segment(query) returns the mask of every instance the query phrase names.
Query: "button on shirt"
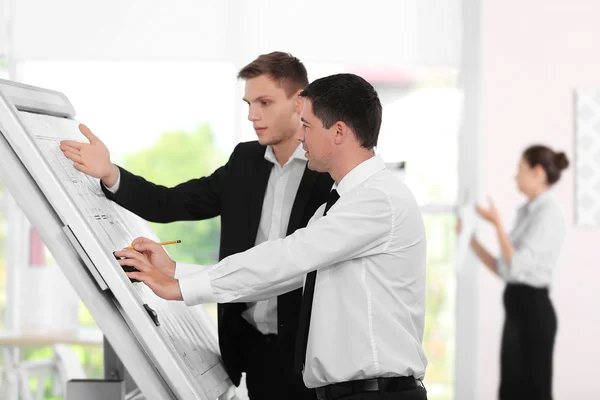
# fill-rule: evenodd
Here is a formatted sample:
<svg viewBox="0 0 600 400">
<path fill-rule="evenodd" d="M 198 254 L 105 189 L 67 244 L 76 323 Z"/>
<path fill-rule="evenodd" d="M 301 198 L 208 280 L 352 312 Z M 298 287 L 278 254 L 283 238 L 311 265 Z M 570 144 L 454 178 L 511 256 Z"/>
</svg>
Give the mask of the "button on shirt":
<svg viewBox="0 0 600 400">
<path fill-rule="evenodd" d="M 507 283 L 521 283 L 536 287 L 550 287 L 552 283 L 553 273 L 558 261 L 566 236 L 566 220 L 559 204 L 551 191 L 547 190 L 526 204 L 518 210 L 515 225 L 509 235 L 509 239 L 515 250 L 509 266 L 503 256 L 497 258 L 497 272 Z"/>
<path fill-rule="evenodd" d="M 426 241 L 422 217 L 412 192 L 387 169 L 379 156 L 375 156 L 353 168 L 336 186 L 340 198 L 323 218 L 325 203 L 315 213 L 308 226 L 283 239 L 266 242 L 247 251 L 226 258 L 214 266 L 205 267 L 178 265 L 176 271 L 184 301 L 190 306 L 202 303 L 252 301 L 267 299 L 302 286 L 306 273 L 318 269 L 310 325 L 303 382 L 311 388 L 344 381 L 380 377 L 407 376 L 423 379 L 427 362 L 422 347 L 425 310 L 425 287 Z"/>
</svg>

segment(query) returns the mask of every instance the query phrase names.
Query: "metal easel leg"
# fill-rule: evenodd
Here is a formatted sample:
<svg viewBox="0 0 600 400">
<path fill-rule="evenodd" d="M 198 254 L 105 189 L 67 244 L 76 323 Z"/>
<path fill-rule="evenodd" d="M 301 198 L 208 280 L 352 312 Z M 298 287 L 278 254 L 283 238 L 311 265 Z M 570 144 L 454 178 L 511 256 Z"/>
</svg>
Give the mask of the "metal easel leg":
<svg viewBox="0 0 600 400">
<path fill-rule="evenodd" d="M 126 400 L 126 393 L 138 391 L 137 386 L 127 371 L 111 345 L 105 338 L 104 341 L 104 379 L 100 380 L 72 380 L 67 383 L 67 392 L 65 400 L 78 400 L 82 399 L 93 400 L 102 400 L 111 399 Z"/>
</svg>

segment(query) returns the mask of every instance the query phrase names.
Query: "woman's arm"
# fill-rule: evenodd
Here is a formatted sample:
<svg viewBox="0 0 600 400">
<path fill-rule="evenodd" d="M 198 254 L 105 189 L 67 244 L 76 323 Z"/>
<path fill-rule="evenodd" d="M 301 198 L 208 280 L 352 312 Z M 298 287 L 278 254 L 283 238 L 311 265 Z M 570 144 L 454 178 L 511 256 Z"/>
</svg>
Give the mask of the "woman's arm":
<svg viewBox="0 0 600 400">
<path fill-rule="evenodd" d="M 502 255 L 507 266 L 510 266 L 515 250 L 512 244 L 509 239 L 508 235 L 504 229 L 500 220 L 498 219 L 495 225 L 501 251 Z"/>
<path fill-rule="evenodd" d="M 496 230 L 502 255 L 506 265 L 510 265 L 515 250 L 502 224 L 500 216 L 495 206 L 494 202 L 489 198 L 490 207 L 486 209 L 480 206 L 476 206 L 476 210 L 479 215 L 494 226 Z M 494 259 L 494 272 L 498 273 L 496 262 Z M 491 258 L 491 255 L 480 246 L 481 250 L 485 251 L 485 254 Z"/>
<path fill-rule="evenodd" d="M 477 256 L 492 273 L 498 274 L 496 261 L 494 257 L 483 247 L 477 239 L 473 236 L 470 244 L 472 249 Z"/>
</svg>

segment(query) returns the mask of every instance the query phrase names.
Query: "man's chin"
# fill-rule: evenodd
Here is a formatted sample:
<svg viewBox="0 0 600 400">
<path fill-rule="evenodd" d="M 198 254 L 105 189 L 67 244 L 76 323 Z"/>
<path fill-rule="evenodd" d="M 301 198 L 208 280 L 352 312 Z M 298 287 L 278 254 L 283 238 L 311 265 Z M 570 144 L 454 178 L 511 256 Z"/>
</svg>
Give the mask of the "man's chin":
<svg viewBox="0 0 600 400">
<path fill-rule="evenodd" d="M 276 145 L 282 141 L 276 139 L 262 136 L 257 136 L 257 139 L 260 144 L 264 146 L 271 146 Z"/>
<path fill-rule="evenodd" d="M 318 165 L 315 165 L 315 163 L 309 159 L 307 163 L 307 168 L 313 171 L 318 172 L 327 172 L 320 169 Z"/>
</svg>

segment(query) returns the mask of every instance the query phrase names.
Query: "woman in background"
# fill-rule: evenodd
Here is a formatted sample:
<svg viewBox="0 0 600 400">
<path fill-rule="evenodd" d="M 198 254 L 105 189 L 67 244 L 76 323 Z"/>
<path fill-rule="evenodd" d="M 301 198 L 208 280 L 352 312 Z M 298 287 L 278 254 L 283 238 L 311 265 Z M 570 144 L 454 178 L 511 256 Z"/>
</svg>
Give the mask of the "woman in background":
<svg viewBox="0 0 600 400">
<path fill-rule="evenodd" d="M 552 400 L 552 375 L 553 351 L 557 325 L 556 315 L 548 293 L 552 283 L 552 277 L 566 234 L 566 221 L 561 208 L 550 189 L 560 178 L 562 171 L 570 165 L 564 152 L 557 153 L 545 146 L 537 145 L 524 150 L 515 179 L 520 192 L 527 196 L 528 202 L 518 210 L 515 226 L 508 236 L 497 211 L 491 199 L 489 208 L 476 207 L 477 213 L 495 227 L 502 255 L 496 260 L 473 235 L 470 244 L 471 248 L 488 269 L 500 276 L 507 284 L 504 294 L 505 320 L 502 337 L 500 400 Z"/>
</svg>

